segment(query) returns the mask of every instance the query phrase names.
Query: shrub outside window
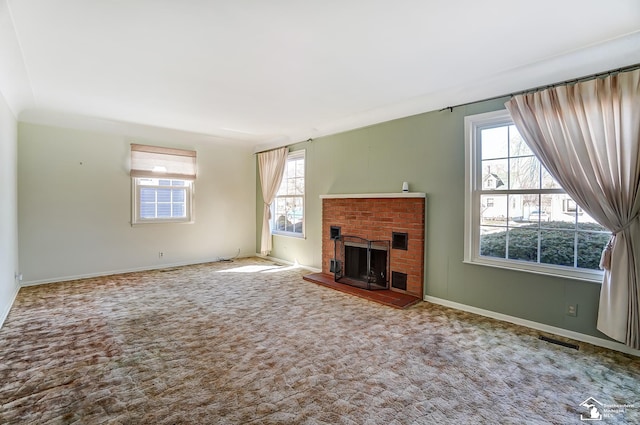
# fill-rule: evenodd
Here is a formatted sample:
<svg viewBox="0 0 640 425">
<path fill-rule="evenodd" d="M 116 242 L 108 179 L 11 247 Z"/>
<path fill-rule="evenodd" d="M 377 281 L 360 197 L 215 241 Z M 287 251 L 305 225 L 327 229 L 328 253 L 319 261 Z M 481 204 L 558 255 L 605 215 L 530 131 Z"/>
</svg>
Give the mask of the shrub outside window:
<svg viewBox="0 0 640 425">
<path fill-rule="evenodd" d="M 286 166 L 280 186 L 272 205 L 272 217 L 271 226 L 273 234 L 281 234 L 302 237 L 304 236 L 305 198 L 305 150 L 300 150 L 289 153 Z"/>
<path fill-rule="evenodd" d="M 541 164 L 523 140 L 512 121 L 507 110 L 465 117 L 466 157 L 465 247 L 465 262 L 501 267 L 601 282 L 602 274 L 598 267 L 602 250 L 609 240 L 610 232 L 582 211 Z"/>
</svg>

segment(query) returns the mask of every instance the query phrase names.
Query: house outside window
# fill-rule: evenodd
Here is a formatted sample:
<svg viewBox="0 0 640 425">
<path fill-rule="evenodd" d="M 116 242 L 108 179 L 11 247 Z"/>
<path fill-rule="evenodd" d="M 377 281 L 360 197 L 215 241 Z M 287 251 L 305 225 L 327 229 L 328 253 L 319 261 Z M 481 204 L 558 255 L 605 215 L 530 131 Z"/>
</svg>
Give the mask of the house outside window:
<svg viewBox="0 0 640 425">
<path fill-rule="evenodd" d="M 131 144 L 132 207 L 132 224 L 151 223 L 188 223 L 193 222 L 193 191 L 196 168 L 196 153 L 192 151 L 143 145 Z"/>
<path fill-rule="evenodd" d="M 294 151 L 289 153 L 280 187 L 272 204 L 272 217 L 271 226 L 273 234 L 277 234 L 300 237 L 304 237 L 305 199 L 305 150 Z"/>
<path fill-rule="evenodd" d="M 507 111 L 505 110 L 465 117 L 466 159 L 465 245 L 465 262 L 595 281 L 601 281 L 602 273 L 598 267 L 601 253 L 609 238 L 610 232 L 581 210 L 564 190 L 540 163 L 521 137 Z"/>
</svg>

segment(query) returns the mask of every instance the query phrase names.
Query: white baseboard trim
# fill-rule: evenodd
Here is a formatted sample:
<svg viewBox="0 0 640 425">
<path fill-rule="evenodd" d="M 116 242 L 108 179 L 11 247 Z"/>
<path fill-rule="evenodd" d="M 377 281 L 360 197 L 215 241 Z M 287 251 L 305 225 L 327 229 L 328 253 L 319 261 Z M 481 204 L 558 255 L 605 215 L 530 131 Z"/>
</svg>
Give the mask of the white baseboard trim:
<svg viewBox="0 0 640 425">
<path fill-rule="evenodd" d="M 640 357 L 640 350 L 636 350 L 621 343 L 604 339 L 536 322 L 516 317 L 479 308 L 443 299 L 431 296 L 423 296 L 425 301 L 464 311 L 530 328 L 583 342 Z"/>
<path fill-rule="evenodd" d="M 21 286 L 15 285 L 14 288 L 14 293 L 12 294 L 10 302 L 8 304 L 2 312 L 0 312 L 0 329 L 1 329 L 5 321 L 8 316 L 11 309 L 15 301 L 19 291 L 20 287 Z"/>
<path fill-rule="evenodd" d="M 54 278 L 22 282 L 21 286 L 23 287 L 54 283 L 84 279 L 107 276 L 128 273 L 163 269 L 177 267 L 223 261 L 225 259 L 221 257 L 215 257 L 215 258 L 181 262 L 138 267 L 134 268 L 123 269 L 101 272 L 78 275 L 67 276 Z M 233 258 L 245 258 L 241 256 Z"/>
<path fill-rule="evenodd" d="M 310 271 L 313 272 L 318 273 L 322 272 L 322 270 L 314 267 L 302 265 L 296 262 L 292 262 L 278 258 L 256 253 L 255 256 L 261 258 L 276 262 L 285 264 L 287 265 L 299 267 Z"/>
</svg>

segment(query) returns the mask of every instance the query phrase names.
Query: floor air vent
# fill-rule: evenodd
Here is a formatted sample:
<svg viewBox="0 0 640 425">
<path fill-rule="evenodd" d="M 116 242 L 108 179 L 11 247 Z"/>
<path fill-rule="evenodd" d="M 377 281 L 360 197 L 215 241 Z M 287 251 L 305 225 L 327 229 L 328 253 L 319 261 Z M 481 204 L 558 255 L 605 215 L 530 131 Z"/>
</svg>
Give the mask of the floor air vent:
<svg viewBox="0 0 640 425">
<path fill-rule="evenodd" d="M 559 345 L 577 350 L 579 350 L 579 346 L 578 345 L 562 341 L 547 337 L 541 335 L 540 337 L 539 335 L 539 339 L 547 342 Z"/>
</svg>

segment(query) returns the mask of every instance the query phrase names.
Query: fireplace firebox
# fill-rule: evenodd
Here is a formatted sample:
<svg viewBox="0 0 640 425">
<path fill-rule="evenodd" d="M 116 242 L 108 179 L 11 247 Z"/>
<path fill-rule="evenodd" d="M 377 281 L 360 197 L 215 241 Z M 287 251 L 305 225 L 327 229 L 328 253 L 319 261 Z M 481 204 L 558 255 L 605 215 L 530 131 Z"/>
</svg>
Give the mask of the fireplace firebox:
<svg viewBox="0 0 640 425">
<path fill-rule="evenodd" d="M 355 236 L 344 235 L 334 239 L 334 250 L 333 269 L 335 281 L 370 290 L 385 289 L 389 288 L 388 272 L 389 268 L 389 241 L 377 240 L 373 241 Z"/>
</svg>

